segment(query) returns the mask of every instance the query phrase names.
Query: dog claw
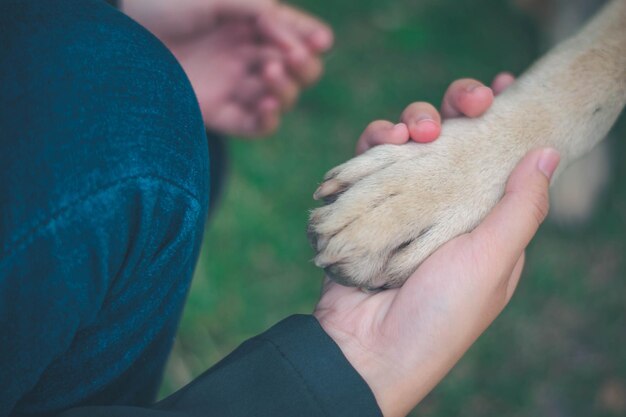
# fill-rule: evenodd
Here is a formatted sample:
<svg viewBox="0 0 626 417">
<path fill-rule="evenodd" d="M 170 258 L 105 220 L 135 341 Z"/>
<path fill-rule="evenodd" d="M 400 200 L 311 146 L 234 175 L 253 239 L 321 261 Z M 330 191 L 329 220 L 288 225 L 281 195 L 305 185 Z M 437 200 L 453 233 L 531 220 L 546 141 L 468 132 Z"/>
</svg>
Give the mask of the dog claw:
<svg viewBox="0 0 626 417">
<path fill-rule="evenodd" d="M 346 286 L 352 287 L 356 286 L 344 273 L 340 264 L 336 263 L 327 266 L 323 268 L 325 272 L 327 277 L 333 281 L 341 285 Z"/>
<path fill-rule="evenodd" d="M 336 180 L 331 179 L 322 183 L 318 188 L 313 195 L 314 200 L 319 200 L 329 196 L 336 193 L 341 190 L 343 186 L 340 182 Z"/>
</svg>

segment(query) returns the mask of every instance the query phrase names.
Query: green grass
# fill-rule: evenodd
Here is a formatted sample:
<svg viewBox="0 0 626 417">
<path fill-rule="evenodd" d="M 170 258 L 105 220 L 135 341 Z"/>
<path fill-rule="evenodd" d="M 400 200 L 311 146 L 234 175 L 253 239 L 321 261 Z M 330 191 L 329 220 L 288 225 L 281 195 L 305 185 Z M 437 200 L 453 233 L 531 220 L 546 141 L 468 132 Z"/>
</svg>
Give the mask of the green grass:
<svg viewBox="0 0 626 417">
<path fill-rule="evenodd" d="M 342 1 L 326 2 L 304 0 L 295 2 L 327 20 L 336 29 L 337 45 L 326 60 L 326 74 L 320 83 L 304 94 L 297 109 L 287 116 L 278 135 L 266 141 L 232 141 L 231 146 L 232 168 L 226 193 L 220 207 L 206 231 L 206 239 L 162 393 L 166 395 L 209 367 L 243 341 L 293 313 L 310 313 L 317 299 L 322 273 L 311 264 L 312 253 L 305 232 L 308 210 L 314 206 L 311 196 L 324 172 L 351 156 L 357 136 L 370 121 L 380 118 L 396 119 L 405 105 L 418 99 L 438 103 L 449 81 L 469 75 L 487 81 L 502 69 L 520 73 L 539 52 L 537 34 L 530 21 L 501 0 Z M 544 226 L 529 250 L 526 270 L 517 293 L 508 308 L 445 380 L 414 412 L 420 416 L 626 416 L 626 265 L 624 260 L 626 229 L 626 169 L 617 163 L 614 186 L 593 222 L 582 231 L 564 232 L 551 225 Z M 615 131 L 623 139 L 626 128 L 624 121 Z M 614 155 L 625 155 L 624 143 L 620 143 Z"/>
</svg>

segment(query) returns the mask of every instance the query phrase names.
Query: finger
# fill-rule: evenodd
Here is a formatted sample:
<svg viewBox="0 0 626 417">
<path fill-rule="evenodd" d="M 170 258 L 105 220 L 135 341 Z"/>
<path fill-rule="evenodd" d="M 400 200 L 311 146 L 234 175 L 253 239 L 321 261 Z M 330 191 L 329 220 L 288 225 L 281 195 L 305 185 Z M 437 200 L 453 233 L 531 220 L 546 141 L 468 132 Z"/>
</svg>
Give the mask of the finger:
<svg viewBox="0 0 626 417">
<path fill-rule="evenodd" d="M 287 110 L 292 108 L 297 100 L 300 90 L 298 85 L 285 71 L 283 66 L 280 62 L 274 61 L 266 65 L 263 72 L 263 77 L 268 85 L 269 91 L 275 95 L 279 101 L 283 110 Z"/>
<path fill-rule="evenodd" d="M 258 77 L 247 77 L 239 83 L 237 87 L 232 94 L 232 100 L 235 101 L 245 107 L 249 107 L 255 105 L 260 99 L 262 97 L 268 93 L 267 85 Z"/>
<path fill-rule="evenodd" d="M 300 36 L 299 37 L 305 41 L 308 47 L 317 53 L 322 53 L 328 51 L 332 46 L 334 39 L 333 31 L 328 25 L 316 18 L 296 8 L 286 5 L 280 5 L 278 12 L 281 20 Z"/>
<path fill-rule="evenodd" d="M 310 85 L 319 79 L 323 71 L 323 66 L 321 61 L 315 52 L 309 49 L 304 40 L 299 37 L 298 33 L 287 26 L 276 21 L 277 19 L 271 14 L 265 14 L 259 20 L 259 28 L 261 32 L 267 39 L 270 43 L 275 45 L 283 51 L 285 55 L 284 60 L 290 73 L 303 85 Z"/>
<path fill-rule="evenodd" d="M 493 91 L 496 96 L 500 94 L 516 81 L 514 75 L 508 72 L 502 72 L 495 77 L 492 83 L 491 87 Z"/>
<path fill-rule="evenodd" d="M 412 140 L 422 143 L 432 142 L 440 135 L 441 129 L 441 117 L 435 107 L 428 103 L 424 102 L 415 102 L 408 106 L 403 112 L 401 116 L 401 120 L 408 128 Z"/>
<path fill-rule="evenodd" d="M 492 90 L 476 80 L 472 79 L 461 79 L 452 83 L 446 92 L 442 104 L 441 113 L 444 118 L 452 118 L 465 116 L 470 117 L 478 117 L 484 113 L 490 107 L 493 102 L 494 95 Z"/>
<path fill-rule="evenodd" d="M 261 75 L 267 64 L 271 62 L 277 62 L 281 63 L 283 60 L 283 55 L 280 50 L 275 47 L 256 45 L 244 45 L 246 46 L 239 47 L 237 51 L 242 62 L 247 69 L 248 74 L 253 75 Z"/>
<path fill-rule="evenodd" d="M 549 205 L 548 190 L 551 178 L 559 162 L 559 153 L 555 150 L 550 148 L 531 151 L 518 165 L 509 178 L 504 195 L 501 200 L 488 216 L 470 235 L 474 252 L 478 258 L 477 264 L 487 267 L 493 267 L 493 261 L 498 260 L 503 271 L 517 261 L 547 215 Z"/>
<path fill-rule="evenodd" d="M 205 119 L 205 124 L 211 129 L 222 132 L 229 135 L 244 136 L 252 136 L 256 135 L 259 129 L 258 117 L 254 112 L 249 110 L 235 102 L 228 102 L 212 113 L 210 119 Z"/>
<path fill-rule="evenodd" d="M 270 11 L 259 16 L 257 23 L 260 33 L 270 45 L 276 46 L 286 53 L 289 60 L 302 61 L 306 59 L 310 54 L 306 45 L 293 30 L 277 21 L 276 12 Z"/>
<path fill-rule="evenodd" d="M 404 123 L 394 124 L 388 121 L 380 120 L 370 123 L 357 142 L 356 154 L 360 154 L 375 146 L 385 144 L 394 144 L 399 145 L 407 142 L 409 138 L 409 134 L 407 126 Z"/>
<path fill-rule="evenodd" d="M 274 97 L 268 96 L 261 100 L 258 107 L 258 128 L 255 134 L 262 136 L 272 135 L 278 128 L 280 124 L 281 109 L 279 101 Z"/>
<path fill-rule="evenodd" d="M 218 18 L 236 18 L 243 19 L 245 18 L 252 19 L 260 13 L 273 6 L 273 0 L 230 0 L 227 2 L 223 2 L 216 8 L 215 13 Z"/>
<path fill-rule="evenodd" d="M 256 36 L 253 20 L 245 17 L 231 18 L 225 18 L 219 15 L 216 22 L 219 29 L 215 36 L 222 42 L 227 42 L 232 45 L 234 45 L 249 41 L 251 39 Z"/>
<path fill-rule="evenodd" d="M 289 63 L 289 68 L 292 75 L 304 86 L 310 86 L 319 80 L 323 73 L 323 65 L 321 59 L 315 56 L 310 55 L 300 60 L 291 60 Z"/>
</svg>

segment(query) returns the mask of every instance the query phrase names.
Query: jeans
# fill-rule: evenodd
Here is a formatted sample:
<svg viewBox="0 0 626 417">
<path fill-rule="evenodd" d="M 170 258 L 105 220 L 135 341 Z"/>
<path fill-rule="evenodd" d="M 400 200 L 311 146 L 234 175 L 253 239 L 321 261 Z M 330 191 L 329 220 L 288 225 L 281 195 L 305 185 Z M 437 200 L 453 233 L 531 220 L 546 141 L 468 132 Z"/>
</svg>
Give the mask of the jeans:
<svg viewBox="0 0 626 417">
<path fill-rule="evenodd" d="M 153 400 L 172 344 L 198 254 L 209 203 L 209 149 L 198 104 L 183 70 L 165 47 L 143 28 L 101 0 L 0 0 L 0 415 L 47 415 L 71 406 L 108 404 L 143 405 Z"/>
</svg>

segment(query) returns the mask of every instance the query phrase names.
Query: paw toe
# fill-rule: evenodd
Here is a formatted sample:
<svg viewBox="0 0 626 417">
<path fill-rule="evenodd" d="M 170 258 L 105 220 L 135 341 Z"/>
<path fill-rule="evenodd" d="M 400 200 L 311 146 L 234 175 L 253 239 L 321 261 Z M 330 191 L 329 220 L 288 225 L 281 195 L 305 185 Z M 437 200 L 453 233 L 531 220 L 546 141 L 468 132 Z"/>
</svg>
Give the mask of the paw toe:
<svg viewBox="0 0 626 417">
<path fill-rule="evenodd" d="M 334 263 L 323 268 L 327 277 L 336 282 L 342 285 L 347 286 L 352 286 L 350 287 L 358 286 L 354 282 L 352 278 L 347 275 L 341 263 Z"/>
<path fill-rule="evenodd" d="M 329 179 L 322 183 L 318 188 L 313 195 L 314 200 L 318 200 L 323 199 L 326 204 L 327 204 L 335 200 L 339 194 L 347 188 L 347 184 L 343 183 L 336 179 Z"/>
</svg>

